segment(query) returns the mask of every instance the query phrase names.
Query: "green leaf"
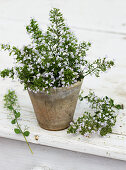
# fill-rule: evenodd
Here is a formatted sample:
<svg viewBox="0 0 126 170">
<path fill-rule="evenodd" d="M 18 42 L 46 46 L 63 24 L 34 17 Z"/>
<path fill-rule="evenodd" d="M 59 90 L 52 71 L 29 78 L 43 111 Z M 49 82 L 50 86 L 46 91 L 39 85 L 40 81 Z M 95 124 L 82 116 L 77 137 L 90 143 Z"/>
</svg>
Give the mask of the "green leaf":
<svg viewBox="0 0 126 170">
<path fill-rule="evenodd" d="M 113 106 L 114 106 L 114 102 L 111 98 L 110 100 L 110 105 Z"/>
<path fill-rule="evenodd" d="M 13 110 L 13 107 L 12 106 L 8 106 L 9 111 L 10 110 Z"/>
<path fill-rule="evenodd" d="M 24 136 L 29 136 L 30 132 L 28 131 L 26 131 L 22 134 L 24 134 Z"/>
<path fill-rule="evenodd" d="M 10 122 L 13 124 L 17 123 L 16 122 L 16 119 L 14 119 Z"/>
<path fill-rule="evenodd" d="M 103 136 L 104 136 L 108 133 L 112 133 L 112 128 L 110 127 L 105 126 L 107 127 L 103 127 L 100 132 L 100 135 Z"/>
<path fill-rule="evenodd" d="M 19 129 L 15 128 L 14 131 L 16 134 L 20 134 L 21 132 Z"/>
<path fill-rule="evenodd" d="M 85 99 L 89 97 L 88 96 L 84 96 Z"/>
<path fill-rule="evenodd" d="M 83 98 L 80 94 L 79 99 L 81 101 L 83 101 Z"/>
<path fill-rule="evenodd" d="M 122 109 L 123 109 L 123 105 L 118 105 L 120 104 L 116 105 L 115 104 L 115 108 L 119 110 Z"/>
<path fill-rule="evenodd" d="M 19 118 L 20 116 L 20 112 L 15 111 L 14 114 L 15 112 L 15 118 Z"/>
</svg>

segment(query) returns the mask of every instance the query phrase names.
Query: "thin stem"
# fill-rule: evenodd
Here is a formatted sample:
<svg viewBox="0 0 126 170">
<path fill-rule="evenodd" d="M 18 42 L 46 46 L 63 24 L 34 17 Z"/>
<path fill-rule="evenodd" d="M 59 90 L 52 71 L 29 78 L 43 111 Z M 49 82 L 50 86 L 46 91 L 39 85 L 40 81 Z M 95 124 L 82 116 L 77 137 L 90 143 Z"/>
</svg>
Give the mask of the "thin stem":
<svg viewBox="0 0 126 170">
<path fill-rule="evenodd" d="M 83 76 L 85 77 L 94 71 L 95 71 L 95 69 L 99 68 L 97 67 L 96 67 L 90 71 L 89 71 L 85 73 L 88 73 Z"/>
<path fill-rule="evenodd" d="M 14 107 L 13 110 L 12 108 L 13 112 L 16 122 L 17 125 L 25 140 L 32 154 L 33 154 L 33 152 L 24 134 L 20 127 L 20 126 L 14 112 L 15 111 Z"/>
<path fill-rule="evenodd" d="M 16 119 L 16 121 L 17 125 L 23 136 L 31 152 L 33 155 L 33 152 L 26 138 L 19 125 L 17 121 Z"/>
</svg>

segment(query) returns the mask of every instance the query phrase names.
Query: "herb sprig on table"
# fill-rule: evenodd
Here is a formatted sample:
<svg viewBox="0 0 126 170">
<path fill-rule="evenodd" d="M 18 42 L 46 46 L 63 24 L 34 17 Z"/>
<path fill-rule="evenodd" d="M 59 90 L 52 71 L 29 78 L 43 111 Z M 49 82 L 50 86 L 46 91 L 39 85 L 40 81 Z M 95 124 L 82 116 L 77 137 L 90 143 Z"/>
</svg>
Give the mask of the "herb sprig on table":
<svg viewBox="0 0 126 170">
<path fill-rule="evenodd" d="M 67 133 L 80 133 L 80 134 L 85 136 L 89 136 L 92 134 L 97 133 L 102 136 L 104 136 L 108 133 L 112 133 L 112 127 L 115 125 L 116 121 L 117 114 L 116 111 L 117 110 L 123 109 L 123 105 L 117 104 L 114 103 L 114 100 L 106 96 L 101 98 L 95 95 L 95 93 L 90 91 L 88 95 L 84 97 L 83 98 L 81 94 L 79 97 L 80 101 L 87 100 L 89 103 L 90 104 L 90 108 L 93 109 L 93 113 L 92 113 L 85 111 L 82 117 L 79 117 L 76 122 L 71 122 L 71 124 L 69 128 L 68 129 Z"/>
<path fill-rule="evenodd" d="M 29 136 L 30 132 L 25 130 L 25 131 L 22 130 L 20 125 L 18 121 L 20 117 L 21 114 L 19 110 L 20 106 L 19 108 L 17 96 L 15 93 L 16 92 L 12 90 L 8 90 L 8 93 L 4 95 L 4 107 L 11 112 L 10 113 L 12 119 L 11 123 L 16 125 L 16 128 L 14 128 L 14 132 L 17 134 L 22 134 L 32 154 L 33 154 L 33 153 L 29 144 L 26 138 L 27 137 Z"/>
</svg>

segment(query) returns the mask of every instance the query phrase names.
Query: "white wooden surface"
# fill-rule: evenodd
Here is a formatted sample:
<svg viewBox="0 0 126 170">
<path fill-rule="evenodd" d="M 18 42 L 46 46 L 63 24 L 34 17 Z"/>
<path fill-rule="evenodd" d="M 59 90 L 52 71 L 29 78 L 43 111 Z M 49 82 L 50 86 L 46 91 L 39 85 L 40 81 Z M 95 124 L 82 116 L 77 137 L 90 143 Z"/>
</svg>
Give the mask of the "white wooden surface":
<svg viewBox="0 0 126 170">
<path fill-rule="evenodd" d="M 103 170 L 125 170 L 126 168 L 126 163 L 123 161 L 106 158 L 81 153 L 64 150 L 46 146 L 40 145 L 31 144 L 31 146 L 34 151 L 34 155 L 33 155 L 29 152 L 25 143 L 20 141 L 13 140 L 2 138 L 0 138 L 0 170 Z"/>
<path fill-rule="evenodd" d="M 31 0 L 0 0 L 0 42 L 15 44 L 19 47 L 29 42 L 28 36 L 25 31 L 25 25 L 29 23 L 30 17 L 35 17 L 40 22 L 41 26 L 45 29 L 48 22 L 48 16 L 49 10 L 53 7 L 61 8 L 67 21 L 80 40 L 91 41 L 93 46 L 89 52 L 88 57 L 92 60 L 98 57 L 101 57 L 107 55 L 111 58 L 115 58 L 116 62 L 116 67 L 115 67 L 107 73 L 103 74 L 101 78 L 89 77 L 85 79 L 82 87 L 85 91 L 85 95 L 90 88 L 95 90 L 96 94 L 101 95 L 107 95 L 114 98 L 116 102 L 122 103 L 126 106 L 126 62 L 125 58 L 126 52 L 126 0 L 68 0 L 70 1 L 64 0 L 60 1 L 56 0 Z M 0 152 L 0 161 L 3 153 L 4 158 L 0 162 L 2 162 L 3 169 L 9 169 L 10 165 L 12 166 L 13 161 L 5 164 L 6 158 L 9 159 L 8 153 L 13 154 L 13 159 L 16 160 L 15 152 L 24 154 L 25 161 L 28 153 L 29 156 L 29 151 L 26 145 L 20 141 L 24 140 L 22 136 L 13 134 L 13 127 L 10 123 L 7 112 L 3 108 L 2 98 L 9 88 L 13 88 L 16 91 L 19 98 L 19 102 L 22 107 L 22 116 L 23 126 L 28 125 L 31 134 L 28 139 L 32 144 L 33 152 L 35 153 L 33 157 L 32 156 L 28 157 L 28 162 L 36 157 L 37 161 L 39 156 L 43 155 L 41 150 L 45 145 L 69 150 L 69 154 L 76 153 L 71 151 L 81 152 L 82 158 L 84 159 L 86 154 L 85 153 L 123 160 L 125 162 L 116 161 L 107 165 L 112 168 L 114 163 L 116 169 L 125 169 L 126 167 L 126 109 L 119 113 L 116 125 L 113 130 L 113 133 L 103 138 L 96 136 L 90 138 L 86 138 L 79 136 L 68 135 L 66 131 L 54 132 L 47 131 L 42 129 L 38 126 L 28 94 L 17 81 L 12 81 L 8 79 L 4 80 L 0 79 L 0 137 L 5 137 L 0 139 L 0 147 L 3 152 Z M 0 52 L 0 69 L 3 68 L 8 67 L 13 64 L 13 59 L 4 52 Z M 83 110 L 88 108 L 85 105 L 78 103 L 75 114 L 75 119 L 82 114 Z M 106 161 L 114 161 L 114 160 L 87 155 L 87 156 L 90 161 L 95 160 L 99 162 L 102 160 L 107 167 Z M 52 152 L 49 147 L 48 152 L 56 153 L 54 148 L 50 148 L 53 150 Z M 31 166 L 26 166 L 26 160 L 21 169 Z M 39 135 L 39 140 L 35 141 L 35 135 Z M 97 169 L 98 163 L 95 163 L 92 167 Z M 18 161 L 24 161 L 22 160 L 19 153 Z M 71 158 L 70 162 L 74 162 L 74 155 L 72 160 Z M 69 170 L 77 170 L 76 168 L 70 169 L 68 165 Z M 66 167 L 62 167 L 62 170 L 67 170 Z M 4 152 L 3 149 L 6 149 L 7 156 Z M 81 161 L 81 166 L 86 165 Z M 75 155 L 77 162 L 79 161 Z M 116 166 L 116 162 L 120 167 Z M 14 139 L 13 142 L 9 139 Z M 63 150 L 58 151 L 63 153 Z M 15 146 L 17 149 L 13 150 Z M 91 166 L 89 162 L 87 165 Z M 21 143 L 21 149 L 19 148 Z M 62 165 L 60 161 L 59 165 Z M 3 138 L 8 138 L 7 140 Z M 70 163 L 72 167 L 72 163 Z"/>
<path fill-rule="evenodd" d="M 95 136 L 91 138 L 84 138 L 83 136 L 79 136 L 69 135 L 67 134 L 66 130 L 54 132 L 48 131 L 40 128 L 36 120 L 28 94 L 26 91 L 23 91 L 22 86 L 17 82 L 12 82 L 8 80 L 1 81 L 3 80 L 1 78 L 0 89 L 2 89 L 0 96 L 1 111 L 0 118 L 0 131 L 1 137 L 6 137 L 11 139 L 24 140 L 22 136 L 14 134 L 12 128 L 13 130 L 13 125 L 10 124 L 10 122 L 9 117 L 7 120 L 7 114 L 6 110 L 2 108 L 2 96 L 6 93 L 6 89 L 10 88 L 8 87 L 13 87 L 17 92 L 22 109 L 22 124 L 28 126 L 31 133 L 30 137 L 28 139 L 30 142 L 38 144 L 50 146 L 69 150 L 76 151 L 84 153 L 88 153 L 117 159 L 126 160 L 126 152 L 125 148 L 126 144 L 125 128 L 125 124 L 123 123 L 122 125 L 122 121 L 125 120 L 125 116 L 120 117 L 122 116 L 124 112 L 120 113 L 119 120 L 118 120 L 115 128 L 114 129 L 113 134 L 107 136 L 103 138 L 101 137 Z M 78 103 L 76 110 L 76 114 L 75 118 L 80 114 L 81 114 L 83 109 L 88 109 L 87 106 L 83 105 L 83 103 Z M 35 135 L 39 135 L 39 139 L 37 142 L 35 139 Z"/>
</svg>

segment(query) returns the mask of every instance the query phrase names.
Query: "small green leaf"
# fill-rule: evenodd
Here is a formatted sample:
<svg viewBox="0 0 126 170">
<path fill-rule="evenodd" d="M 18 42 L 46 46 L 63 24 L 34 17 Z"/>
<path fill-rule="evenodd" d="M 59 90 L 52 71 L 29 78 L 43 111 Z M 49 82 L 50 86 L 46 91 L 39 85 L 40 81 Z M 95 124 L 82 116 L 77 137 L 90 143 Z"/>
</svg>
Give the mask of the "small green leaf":
<svg viewBox="0 0 126 170">
<path fill-rule="evenodd" d="M 84 96 L 85 99 L 89 97 L 88 96 Z"/>
<path fill-rule="evenodd" d="M 83 101 L 83 98 L 80 94 L 79 99 L 81 101 Z"/>
<path fill-rule="evenodd" d="M 15 112 L 15 118 L 19 118 L 20 116 L 20 112 L 15 111 L 14 114 Z"/>
<path fill-rule="evenodd" d="M 12 106 L 8 106 L 9 111 L 10 110 L 13 110 L 13 107 Z"/>
<path fill-rule="evenodd" d="M 110 100 L 110 105 L 113 106 L 114 106 L 114 102 L 111 98 Z"/>
<path fill-rule="evenodd" d="M 16 134 L 20 134 L 21 132 L 19 129 L 15 128 L 14 131 Z"/>
<path fill-rule="evenodd" d="M 123 105 L 118 105 L 120 104 L 116 105 L 115 104 L 115 108 L 119 110 L 122 109 L 123 109 Z"/>
<path fill-rule="evenodd" d="M 108 96 L 105 96 L 106 99 L 108 99 Z"/>
<path fill-rule="evenodd" d="M 14 119 L 10 122 L 13 124 L 17 123 L 16 122 L 16 119 Z"/>
<path fill-rule="evenodd" d="M 24 136 L 29 136 L 30 132 L 28 131 L 26 131 L 22 134 L 24 134 Z"/>
<path fill-rule="evenodd" d="M 104 136 L 108 133 L 112 133 L 112 128 L 110 127 L 105 126 L 107 127 L 103 127 L 100 132 L 100 135 L 103 136 Z"/>
</svg>

